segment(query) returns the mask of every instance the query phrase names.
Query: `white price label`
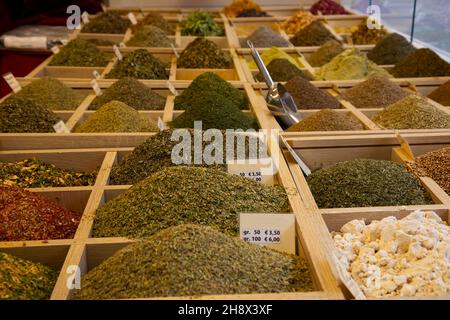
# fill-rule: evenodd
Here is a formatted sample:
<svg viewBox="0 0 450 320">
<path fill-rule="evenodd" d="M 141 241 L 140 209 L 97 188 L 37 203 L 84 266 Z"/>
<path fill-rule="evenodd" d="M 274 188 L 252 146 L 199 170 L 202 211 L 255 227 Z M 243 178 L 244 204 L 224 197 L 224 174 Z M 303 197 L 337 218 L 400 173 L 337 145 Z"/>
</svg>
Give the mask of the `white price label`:
<svg viewBox="0 0 450 320">
<path fill-rule="evenodd" d="M 118 47 L 116 46 L 118 45 L 113 45 L 113 49 L 116 56 L 118 60 L 122 60 L 123 57 Z"/>
<path fill-rule="evenodd" d="M 98 96 L 99 96 L 103 94 L 103 93 L 100 88 L 96 80 L 97 79 L 92 79 L 90 83 L 97 97 Z"/>
<path fill-rule="evenodd" d="M 274 185 L 274 175 L 276 172 L 273 162 L 271 158 L 262 158 L 260 159 L 236 160 L 229 160 L 227 163 L 227 169 L 228 173 L 238 175 L 242 177 L 248 178 L 267 185 Z"/>
<path fill-rule="evenodd" d="M 124 42 L 120 42 L 119 45 L 119 47 L 123 48 L 127 46 L 126 45 Z"/>
<path fill-rule="evenodd" d="M 157 125 L 158 125 L 160 131 L 164 131 L 166 128 L 164 121 L 160 118 L 162 117 L 158 117 Z"/>
<path fill-rule="evenodd" d="M 8 48 L 22 48 L 43 49 L 47 49 L 47 37 L 43 36 L 28 37 L 6 36 L 4 38 L 4 46 Z"/>
<path fill-rule="evenodd" d="M 100 73 L 96 70 L 93 71 L 93 77 L 94 75 L 95 79 L 98 79 L 96 80 L 100 79 L 101 76 Z"/>
<path fill-rule="evenodd" d="M 12 73 L 11 74 L 10 72 L 3 75 L 4 80 L 6 81 L 14 93 L 18 93 L 22 88 L 18 81 L 17 80 Z"/>
<path fill-rule="evenodd" d="M 134 14 L 131 12 L 129 12 L 128 15 L 128 17 L 130 21 L 133 25 L 137 25 L 137 23 L 138 23 L 136 18 Z"/>
<path fill-rule="evenodd" d="M 57 46 L 53 46 L 51 49 L 51 50 L 54 54 L 58 54 L 60 51 L 59 47 Z"/>
<path fill-rule="evenodd" d="M 172 44 L 171 43 L 171 47 L 173 51 L 175 56 L 176 56 L 177 60 L 179 58 L 179 54 L 176 49 L 174 45 Z"/>
<path fill-rule="evenodd" d="M 81 16 L 82 20 L 84 24 L 88 24 L 89 22 L 89 14 L 85 11 L 84 11 Z"/>
<path fill-rule="evenodd" d="M 56 123 L 53 127 L 56 133 L 70 133 L 70 132 L 63 121 L 61 119 L 60 121 Z"/>
<path fill-rule="evenodd" d="M 173 84 L 168 81 L 166 81 L 166 84 L 169 90 L 174 96 L 178 96 L 178 92 L 173 85 Z"/>
<path fill-rule="evenodd" d="M 261 229 L 257 228 L 259 229 L 245 229 L 242 231 L 243 235 L 243 240 L 247 242 L 250 242 L 258 244 L 263 244 L 280 243 L 281 241 L 281 230 L 277 229 Z"/>
</svg>

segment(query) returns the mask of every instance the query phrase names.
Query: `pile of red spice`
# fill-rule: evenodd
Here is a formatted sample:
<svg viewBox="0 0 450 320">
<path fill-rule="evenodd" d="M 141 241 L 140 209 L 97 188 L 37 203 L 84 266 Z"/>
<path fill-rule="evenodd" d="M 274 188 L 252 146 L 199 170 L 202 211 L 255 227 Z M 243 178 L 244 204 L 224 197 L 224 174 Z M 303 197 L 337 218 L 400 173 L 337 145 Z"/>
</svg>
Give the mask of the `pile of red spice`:
<svg viewBox="0 0 450 320">
<path fill-rule="evenodd" d="M 348 14 L 344 7 L 334 1 L 330 0 L 321 0 L 317 2 L 310 8 L 310 12 L 316 15 L 320 13 L 320 14 L 325 15 L 331 15 Z"/>
<path fill-rule="evenodd" d="M 7 186 L 0 186 L 0 241 L 15 241 L 36 240 L 59 239 L 66 239 L 73 238 L 80 220 L 81 215 L 73 211 L 64 208 L 54 201 L 46 198 L 38 194 L 20 188 Z"/>
</svg>

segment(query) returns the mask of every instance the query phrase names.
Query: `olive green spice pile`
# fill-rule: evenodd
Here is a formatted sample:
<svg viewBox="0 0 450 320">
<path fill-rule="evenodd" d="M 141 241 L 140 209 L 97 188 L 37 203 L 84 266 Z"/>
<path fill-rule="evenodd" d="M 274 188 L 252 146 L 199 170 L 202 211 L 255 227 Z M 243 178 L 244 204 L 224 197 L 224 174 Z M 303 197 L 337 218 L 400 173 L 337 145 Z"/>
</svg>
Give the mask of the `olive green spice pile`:
<svg viewBox="0 0 450 320">
<path fill-rule="evenodd" d="M 92 102 L 89 107 L 90 110 L 97 110 L 105 104 L 113 100 L 119 101 L 125 103 L 125 104 L 138 110 L 163 110 L 165 105 L 166 99 L 136 79 L 125 77 L 113 83 L 110 87 L 103 91 L 102 95 L 96 97 Z"/>
<path fill-rule="evenodd" d="M 353 44 L 357 45 L 376 44 L 387 35 L 387 32 L 383 25 L 381 28 L 375 28 L 369 29 L 367 26 L 367 20 L 365 20 L 360 22 L 356 29 L 352 32 L 351 36 Z"/>
<path fill-rule="evenodd" d="M 177 296 L 258 293 L 306 291 L 313 291 L 313 285 L 306 261 L 299 257 L 285 254 L 257 245 L 246 243 L 240 239 L 231 237 L 209 227 L 190 224 L 185 224 L 161 231 L 149 238 L 130 245 L 109 258 L 82 278 L 80 291 L 76 292 L 75 299 L 113 299 Z"/>
<path fill-rule="evenodd" d="M 336 112 L 336 111 L 329 109 L 323 109 L 303 119 L 298 123 L 291 126 L 286 131 L 290 132 L 303 131 L 327 131 L 360 130 L 364 130 L 363 125 L 355 118 L 347 113 Z"/>
<path fill-rule="evenodd" d="M 330 167 L 319 169 L 306 178 L 309 186 L 319 208 L 344 208 L 357 207 L 380 206 L 419 205 L 431 203 L 431 199 L 415 177 L 408 172 L 404 166 L 390 161 L 366 159 L 358 159 L 354 160 L 340 162 Z"/>
<path fill-rule="evenodd" d="M 34 158 L 16 162 L 0 162 L 0 185 L 14 186 L 26 188 L 53 187 L 84 186 L 89 186 L 94 185 L 96 178 L 96 172 L 77 172 L 70 170 L 58 168 L 54 165 Z"/>
<path fill-rule="evenodd" d="M 108 132 L 144 132 L 159 131 L 158 127 L 156 123 L 140 114 L 137 110 L 119 101 L 114 100 L 105 104 L 92 114 L 84 121 L 82 122 L 76 127 L 74 132 L 79 133 Z"/>
<path fill-rule="evenodd" d="M 103 39 L 99 39 L 93 38 L 91 39 L 84 39 L 87 41 L 97 46 L 112 46 L 117 43 L 111 40 Z"/>
<path fill-rule="evenodd" d="M 0 105 L 0 132 L 7 133 L 34 133 L 55 132 L 53 126 L 61 120 L 55 113 L 41 106 L 32 100 L 18 97 L 12 99 L 8 99 Z"/>
<path fill-rule="evenodd" d="M 105 55 L 96 47 L 96 45 L 83 39 L 78 38 L 69 42 L 69 43 L 61 48 L 59 53 L 53 56 L 53 57 L 49 63 L 50 66 L 67 66 L 90 67 L 103 67 L 107 65 L 109 61 Z"/>
<path fill-rule="evenodd" d="M 91 20 L 88 24 L 83 27 L 81 32 L 86 33 L 100 33 L 121 34 L 125 33 L 127 29 L 131 24 L 130 20 L 121 16 L 119 13 L 112 11 L 106 11 Z"/>
<path fill-rule="evenodd" d="M 138 79 L 168 79 L 168 73 L 166 70 L 167 64 L 163 62 L 144 49 L 139 49 L 123 56 L 122 60 L 116 62 L 115 66 L 113 68 L 105 77 L 108 79 L 118 79 L 126 77 L 130 77 Z"/>
<path fill-rule="evenodd" d="M 356 108 L 384 108 L 412 94 L 411 93 L 403 89 L 398 85 L 385 77 L 375 75 L 363 82 L 345 91 L 341 95 L 342 98 L 352 103 Z"/>
<path fill-rule="evenodd" d="M 285 59 L 274 59 L 267 65 L 267 69 L 273 81 L 277 81 L 282 82 L 287 81 L 294 77 L 301 77 L 307 80 L 311 80 L 311 77 L 298 68 L 292 63 Z M 265 80 L 260 72 L 256 75 L 256 79 L 261 82 Z"/>
<path fill-rule="evenodd" d="M 296 46 L 320 46 L 324 44 L 330 40 L 336 40 L 335 36 L 325 27 L 322 21 L 316 20 L 295 34 L 289 41 Z"/>
<path fill-rule="evenodd" d="M 416 77 L 450 76 L 450 64 L 445 61 L 441 57 L 431 50 L 427 48 L 422 48 L 414 51 L 401 61 L 395 65 L 391 72 L 394 76 L 399 78 Z"/>
<path fill-rule="evenodd" d="M 418 177 L 429 177 L 433 179 L 446 193 L 450 195 L 450 147 L 446 147 L 438 150 L 432 151 L 418 157 L 408 164 L 408 169 Z"/>
<path fill-rule="evenodd" d="M 340 108 L 340 104 L 338 100 L 334 97 L 326 92 L 321 90 L 312 84 L 308 81 L 302 78 L 297 76 L 290 79 L 285 85 L 286 90 L 290 93 L 299 109 L 325 109 L 323 108 L 333 109 Z"/>
<path fill-rule="evenodd" d="M 245 92 L 235 88 L 229 83 L 213 72 L 207 72 L 200 75 L 194 79 L 187 89 L 186 89 L 174 99 L 174 106 L 176 110 L 184 110 L 189 106 L 195 104 L 198 97 L 209 94 L 209 92 L 213 92 L 222 96 L 239 109 L 247 109 L 249 101 Z"/>
<path fill-rule="evenodd" d="M 170 47 L 172 43 L 164 31 L 153 25 L 148 25 L 138 29 L 131 39 L 126 43 L 127 46 L 144 47 Z"/>
<path fill-rule="evenodd" d="M 255 48 L 260 48 L 281 47 L 289 47 L 289 42 L 278 33 L 272 29 L 266 26 L 262 26 L 257 29 L 240 44 L 244 47 L 248 47 L 247 42 L 248 40 L 252 42 Z"/>
<path fill-rule="evenodd" d="M 450 115 L 428 103 L 426 99 L 416 95 L 410 95 L 389 106 L 384 110 L 375 115 L 372 120 L 377 124 L 387 129 L 441 129 L 450 128 Z"/>
<path fill-rule="evenodd" d="M 214 42 L 202 37 L 198 37 L 192 42 L 181 52 L 180 56 L 177 60 L 177 68 L 202 68 L 225 69 L 233 68 L 232 58 L 229 53 L 220 49 Z"/>
<path fill-rule="evenodd" d="M 290 211 L 287 195 L 281 187 L 267 186 L 252 180 L 215 169 L 196 167 L 179 166 L 166 168 L 151 175 L 133 186 L 128 190 L 96 210 L 93 228 L 93 236 L 100 237 L 122 236 L 136 238 L 150 236 L 159 231 L 169 227 L 186 223 L 192 223 L 212 226 L 229 235 L 236 235 L 238 231 L 238 213 L 245 212 L 281 213 Z"/>
<path fill-rule="evenodd" d="M 429 98 L 445 106 L 450 106 L 450 80 L 440 86 L 429 94 L 428 97 Z"/>
<path fill-rule="evenodd" d="M 386 65 L 395 64 L 399 62 L 405 58 L 409 54 L 416 50 L 414 46 L 402 36 L 396 33 L 392 33 L 387 35 L 376 44 L 376 45 L 367 55 L 370 60 L 380 65 Z"/>
<path fill-rule="evenodd" d="M 329 40 L 322 45 L 318 50 L 314 52 L 309 56 L 308 61 L 313 67 L 320 67 L 325 64 L 331 61 L 331 59 L 344 51 L 344 49 L 339 41 L 333 40 Z"/>
<path fill-rule="evenodd" d="M 193 12 L 184 20 L 180 23 L 181 33 L 182 36 L 224 36 L 225 32 L 223 27 L 215 22 L 211 14 L 205 11 L 199 11 L 201 10 Z"/>
<path fill-rule="evenodd" d="M 134 32 L 133 33 L 144 26 L 151 25 L 155 26 L 164 31 L 167 35 L 171 35 L 175 34 L 175 29 L 172 25 L 168 23 L 160 13 L 154 12 L 149 12 L 143 19 L 139 21 L 137 25 L 132 25 L 130 29 Z"/>
<path fill-rule="evenodd" d="M 1 252 L 0 253 L 0 300 L 40 300 L 49 299 L 57 279 L 57 272 L 48 267 L 41 264 L 26 260 Z"/>
</svg>

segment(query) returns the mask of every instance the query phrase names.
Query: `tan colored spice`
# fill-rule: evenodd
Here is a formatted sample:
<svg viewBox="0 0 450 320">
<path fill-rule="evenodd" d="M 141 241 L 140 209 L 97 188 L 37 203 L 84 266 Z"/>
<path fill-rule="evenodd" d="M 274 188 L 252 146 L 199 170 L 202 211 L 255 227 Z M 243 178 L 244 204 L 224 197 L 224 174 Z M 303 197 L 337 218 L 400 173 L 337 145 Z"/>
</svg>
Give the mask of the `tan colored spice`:
<svg viewBox="0 0 450 320">
<path fill-rule="evenodd" d="M 305 118 L 298 123 L 288 128 L 286 131 L 290 132 L 303 131 L 335 131 L 358 130 L 364 130 L 363 124 L 356 119 L 352 116 L 347 113 L 336 112 L 336 111 L 329 109 L 323 109 Z"/>
</svg>

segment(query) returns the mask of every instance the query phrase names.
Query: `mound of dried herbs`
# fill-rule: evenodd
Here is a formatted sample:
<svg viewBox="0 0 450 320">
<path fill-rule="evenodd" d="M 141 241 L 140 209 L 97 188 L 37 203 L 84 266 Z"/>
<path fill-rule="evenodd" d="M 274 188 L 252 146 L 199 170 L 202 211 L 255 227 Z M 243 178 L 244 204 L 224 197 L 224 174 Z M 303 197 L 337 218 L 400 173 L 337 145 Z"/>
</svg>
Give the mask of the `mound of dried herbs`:
<svg viewBox="0 0 450 320">
<path fill-rule="evenodd" d="M 209 13 L 205 11 L 198 10 L 193 12 L 184 20 L 180 23 L 181 31 L 181 36 L 224 36 L 225 32 L 223 27 L 215 22 L 213 16 Z"/>
<path fill-rule="evenodd" d="M 31 100 L 20 97 L 16 97 L 13 99 L 8 99 L 0 105 L 0 132 L 7 133 L 34 133 L 55 132 L 53 126 L 61 120 L 56 114 L 42 106 Z"/>
<path fill-rule="evenodd" d="M 429 98 L 445 106 L 450 106 L 450 80 L 440 86 L 429 94 L 428 97 Z"/>
<path fill-rule="evenodd" d="M 0 241 L 16 241 L 37 240 L 60 239 L 68 239 L 73 238 L 81 217 L 79 213 L 66 209 L 53 200 L 44 197 L 36 193 L 30 192 L 24 189 L 13 187 L 0 186 L 0 219 L 2 222 L 0 225 Z"/>
<path fill-rule="evenodd" d="M 450 128 L 450 115 L 430 104 L 425 98 L 415 95 L 410 95 L 396 102 L 374 116 L 372 120 L 377 124 L 387 129 L 440 129 Z"/>
<path fill-rule="evenodd" d="M 217 44 L 203 37 L 198 37 L 192 42 L 181 52 L 180 56 L 177 60 L 177 68 L 201 68 L 224 69 L 232 68 L 233 62 L 229 53 L 220 49 Z"/>
<path fill-rule="evenodd" d="M 344 50 L 343 46 L 338 41 L 334 40 L 329 40 L 322 45 L 318 50 L 314 52 L 309 56 L 308 61 L 313 67 L 320 67 L 329 62 L 336 56 L 343 52 Z"/>
<path fill-rule="evenodd" d="M 233 2 L 223 8 L 225 15 L 226 15 L 230 17 L 235 17 L 240 13 L 245 10 L 254 10 L 257 12 L 262 12 L 262 10 L 260 6 L 251 0 L 233 0 Z"/>
<path fill-rule="evenodd" d="M 315 20 L 307 26 L 295 34 L 290 40 L 291 43 L 296 46 L 320 46 L 330 40 L 336 40 L 335 36 L 324 26 L 323 22 L 319 20 Z"/>
<path fill-rule="evenodd" d="M 284 47 L 289 47 L 289 42 L 278 33 L 274 31 L 274 30 L 266 26 L 262 26 L 257 29 L 240 44 L 244 47 L 247 47 L 247 40 L 251 41 L 256 48 Z"/>
<path fill-rule="evenodd" d="M 383 25 L 381 28 L 375 28 L 369 29 L 367 26 L 367 19 L 360 22 L 356 29 L 351 33 L 351 37 L 353 42 L 353 44 L 357 45 L 376 44 L 387 35 L 387 32 Z"/>
<path fill-rule="evenodd" d="M 416 77 L 450 76 L 450 64 L 448 63 L 433 51 L 427 48 L 422 48 L 414 51 L 401 61 L 395 65 L 391 72 L 394 76 L 399 78 Z"/>
<path fill-rule="evenodd" d="M 311 6 L 310 11 L 311 12 L 316 15 L 320 14 L 321 15 L 344 15 L 349 14 L 343 6 L 336 2 L 332 0 L 319 0 Z"/>
<path fill-rule="evenodd" d="M 168 23 L 160 13 L 156 12 L 149 12 L 143 19 L 139 21 L 137 25 L 132 25 L 131 28 L 132 31 L 135 32 L 139 29 L 143 27 L 143 26 L 152 25 L 164 31 L 167 35 L 171 35 L 175 34 L 175 30 L 174 26 Z"/>
<path fill-rule="evenodd" d="M 91 39 L 84 39 L 87 41 L 97 46 L 112 46 L 117 43 L 111 40 L 103 39 L 99 39 L 93 38 Z"/>
<path fill-rule="evenodd" d="M 270 49 L 262 50 L 262 52 L 260 52 L 261 59 L 262 59 L 265 66 L 267 66 L 272 60 L 277 59 L 285 59 L 287 60 L 299 68 L 305 67 L 302 64 L 299 60 L 278 48 L 276 47 L 271 47 Z M 249 68 L 252 69 L 256 69 L 258 68 L 254 60 L 252 58 L 248 63 Z"/>
<path fill-rule="evenodd" d="M 59 168 L 52 164 L 50 164 L 35 158 L 30 158 L 22 161 L 14 162 L 0 162 L 0 185 L 13 186 L 25 188 L 57 187 L 80 186 L 89 186 L 94 185 L 96 178 L 96 172 L 77 172 L 70 170 Z"/>
<path fill-rule="evenodd" d="M 414 46 L 402 36 L 396 33 L 392 33 L 387 35 L 376 44 L 376 45 L 367 55 L 370 60 L 380 65 L 385 65 L 396 64 L 402 60 L 411 53 L 416 50 Z"/>
<path fill-rule="evenodd" d="M 255 9 L 247 9 L 242 11 L 235 17 L 271 17 L 266 12 L 262 11 L 258 11 Z"/>
<path fill-rule="evenodd" d="M 416 178 L 408 172 L 404 166 L 394 162 L 384 160 L 361 159 L 340 162 L 330 167 L 319 169 L 306 178 L 311 191 L 319 208 L 340 208 L 382 206 L 417 205 L 430 204 L 431 200 L 429 196 Z"/>
<path fill-rule="evenodd" d="M 229 83 L 213 72 L 207 72 L 200 75 L 194 79 L 187 89 L 186 89 L 179 95 L 175 97 L 174 106 L 176 110 L 184 110 L 189 106 L 195 104 L 198 97 L 206 95 L 210 92 L 214 92 L 222 96 L 239 109 L 247 109 L 249 101 L 245 92 L 235 88 Z"/>
<path fill-rule="evenodd" d="M 118 79 L 126 77 L 130 77 L 138 79 L 168 79 L 168 73 L 166 70 L 167 64 L 163 62 L 144 49 L 139 49 L 125 55 L 122 60 L 116 62 L 114 68 L 104 77 L 108 79 Z"/>
<path fill-rule="evenodd" d="M 298 123 L 291 126 L 286 131 L 290 132 L 307 131 L 336 131 L 359 130 L 364 130 L 362 123 L 348 113 L 337 112 L 333 110 L 329 109 L 323 109 L 303 119 Z"/>
<path fill-rule="evenodd" d="M 56 271 L 42 264 L 23 259 L 1 252 L 0 253 L 0 300 L 42 300 L 49 299 L 58 276 Z"/>
<path fill-rule="evenodd" d="M 338 100 L 334 97 L 326 92 L 321 90 L 312 84 L 308 81 L 302 78 L 297 76 L 290 79 L 285 85 L 286 90 L 290 93 L 299 109 L 325 109 L 323 108 L 333 109 L 340 108 L 340 104 Z"/>
<path fill-rule="evenodd" d="M 125 77 L 113 83 L 110 87 L 103 91 L 102 95 L 96 97 L 92 102 L 89 107 L 90 110 L 97 110 L 105 104 L 113 100 L 119 101 L 125 103 L 125 104 L 138 110 L 163 110 L 164 108 L 166 99 L 147 86 L 135 79 L 127 77 Z"/>
<path fill-rule="evenodd" d="M 133 36 L 126 44 L 127 46 L 144 47 L 171 47 L 171 44 L 173 44 L 167 36 L 165 32 L 157 27 L 152 25 L 148 25 L 140 28 L 135 32 Z"/>
<path fill-rule="evenodd" d="M 341 95 L 342 98 L 352 103 L 356 108 L 384 108 L 412 94 L 411 93 L 403 89 L 398 85 L 385 77 L 375 75 L 363 82 L 345 91 Z"/>
<path fill-rule="evenodd" d="M 125 33 L 127 29 L 131 24 L 130 19 L 123 18 L 119 13 L 112 11 L 107 11 L 102 13 L 93 19 L 86 25 L 83 27 L 81 32 L 86 33 L 100 33 L 121 34 Z"/>
<path fill-rule="evenodd" d="M 53 57 L 49 63 L 50 66 L 68 66 L 91 67 L 103 67 L 107 65 L 109 61 L 105 55 L 96 47 L 96 45 L 86 40 L 78 38 L 71 41 L 60 49 L 60 52 L 53 56 Z"/>
<path fill-rule="evenodd" d="M 119 101 L 114 100 L 105 104 L 92 114 L 75 128 L 74 132 L 79 133 L 108 132 L 144 132 L 159 131 L 158 127 L 156 123 L 143 115 L 139 114 L 137 110 Z"/>
<path fill-rule="evenodd" d="M 284 190 L 280 187 L 267 186 L 249 179 L 227 173 L 220 170 L 198 167 L 179 166 L 166 168 L 155 173 L 134 185 L 128 190 L 95 211 L 93 230 L 94 237 L 122 236 L 136 238 L 150 236 L 159 231 L 169 227 L 186 223 L 191 223 L 212 226 L 229 235 L 236 235 L 238 231 L 238 212 L 267 212 L 276 213 L 289 211 L 288 199 Z"/>
<path fill-rule="evenodd" d="M 311 80 L 311 77 L 298 68 L 292 63 L 285 59 L 274 59 L 267 65 L 267 69 L 273 81 L 282 82 L 287 81 L 294 77 L 301 77 L 307 80 Z M 260 73 L 258 73 L 255 78 L 262 83 L 264 80 L 264 76 Z"/>
</svg>

